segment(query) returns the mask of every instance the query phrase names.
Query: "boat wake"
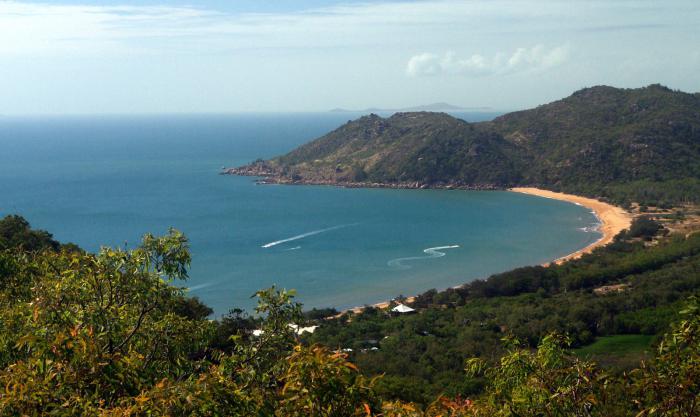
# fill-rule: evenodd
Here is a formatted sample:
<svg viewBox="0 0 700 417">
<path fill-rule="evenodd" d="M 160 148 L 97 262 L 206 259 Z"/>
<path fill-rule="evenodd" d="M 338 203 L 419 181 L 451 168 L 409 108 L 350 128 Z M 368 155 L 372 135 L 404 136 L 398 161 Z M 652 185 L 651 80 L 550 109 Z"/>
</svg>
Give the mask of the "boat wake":
<svg viewBox="0 0 700 417">
<path fill-rule="evenodd" d="M 312 231 L 283 239 L 267 243 L 262 245 L 261 248 L 270 248 L 284 243 L 301 239 L 315 235 L 347 227 L 358 225 L 360 223 L 353 223 L 351 224 L 344 224 L 322 229 Z"/>
<path fill-rule="evenodd" d="M 426 254 L 426 256 L 406 257 L 393 259 L 388 261 L 387 265 L 392 268 L 404 270 L 412 268 L 404 263 L 407 262 L 435 258 L 439 258 L 444 256 L 447 254 L 442 250 L 448 249 L 452 249 L 459 248 L 459 245 L 449 245 L 447 246 L 443 246 L 427 248 L 422 251 Z"/>
<path fill-rule="evenodd" d="M 196 285 L 189 287 L 188 288 L 189 291 L 194 291 L 212 286 L 215 283 L 211 282 L 207 282 L 209 283 L 205 283 L 197 285 Z"/>
</svg>

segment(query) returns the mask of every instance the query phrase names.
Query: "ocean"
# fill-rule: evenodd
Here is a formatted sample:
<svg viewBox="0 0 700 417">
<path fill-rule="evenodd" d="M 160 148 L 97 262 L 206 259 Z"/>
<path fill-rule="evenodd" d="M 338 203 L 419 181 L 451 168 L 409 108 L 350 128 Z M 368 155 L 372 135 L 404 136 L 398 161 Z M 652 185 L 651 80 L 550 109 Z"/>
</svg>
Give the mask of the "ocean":
<svg viewBox="0 0 700 417">
<path fill-rule="evenodd" d="M 586 246 L 601 237 L 594 227 L 598 219 L 586 208 L 564 202 L 500 191 L 352 189 L 318 186 L 256 185 L 254 178 L 217 175 L 223 166 L 234 166 L 284 153 L 359 116 L 346 113 L 294 114 L 158 115 L 140 116 L 64 116 L 0 117 L 0 216 L 13 213 L 23 215 L 34 227 L 49 230 L 59 241 L 75 243 L 93 252 L 102 245 L 134 247 L 144 233 L 162 234 L 174 226 L 190 237 L 193 260 L 189 280 L 180 284 L 213 308 L 217 317 L 235 307 L 251 309 L 256 301 L 250 298 L 256 290 L 273 285 L 296 290 L 305 307 L 349 307 L 378 302 L 400 295 L 413 295 L 432 288 L 443 289 L 520 266 L 544 263 Z M 494 114 L 458 113 L 459 117 L 471 122 L 492 118 Z"/>
</svg>

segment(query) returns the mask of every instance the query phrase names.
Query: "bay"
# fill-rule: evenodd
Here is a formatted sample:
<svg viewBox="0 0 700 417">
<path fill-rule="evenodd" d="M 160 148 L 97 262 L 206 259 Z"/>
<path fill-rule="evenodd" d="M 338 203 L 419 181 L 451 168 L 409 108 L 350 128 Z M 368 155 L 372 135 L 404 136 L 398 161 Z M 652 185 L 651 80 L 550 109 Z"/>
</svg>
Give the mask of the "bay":
<svg viewBox="0 0 700 417">
<path fill-rule="evenodd" d="M 221 315 L 233 307 L 251 308 L 255 302 L 249 297 L 258 289 L 273 285 L 296 289 L 307 307 L 350 307 L 460 284 L 519 266 L 543 263 L 567 254 L 594 242 L 600 235 L 590 229 L 598 221 L 588 209 L 568 203 L 507 192 L 426 190 L 348 189 L 334 187 L 255 185 L 254 179 L 218 175 L 220 168 L 278 155 L 327 132 L 358 115 L 345 113 L 277 114 L 18 117 L 0 119 L 0 215 L 20 213 L 35 227 L 49 230 L 59 241 L 72 241 L 93 252 L 102 245 L 135 247 L 143 233 L 163 234 L 171 226 L 183 231 L 191 240 L 193 261 L 188 282 L 182 284 Z M 469 121 L 489 119 L 493 114 L 455 114 Z"/>
</svg>

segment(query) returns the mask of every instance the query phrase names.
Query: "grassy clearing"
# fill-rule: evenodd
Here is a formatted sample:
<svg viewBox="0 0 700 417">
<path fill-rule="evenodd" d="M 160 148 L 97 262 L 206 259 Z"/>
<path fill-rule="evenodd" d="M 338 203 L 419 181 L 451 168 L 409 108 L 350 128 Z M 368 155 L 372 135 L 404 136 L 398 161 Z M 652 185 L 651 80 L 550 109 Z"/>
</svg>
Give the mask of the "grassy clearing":
<svg viewBox="0 0 700 417">
<path fill-rule="evenodd" d="M 630 353 L 640 353 L 649 350 L 654 336 L 646 335 L 617 335 L 613 336 L 599 337 L 593 344 L 574 350 L 578 356 L 584 357 L 589 355 L 593 356 L 602 355 L 616 355 L 623 356 Z"/>
<path fill-rule="evenodd" d="M 601 366 L 620 370 L 629 369 L 637 366 L 641 360 L 649 357 L 652 350 L 652 343 L 655 336 L 643 335 L 616 335 L 598 338 L 593 344 L 574 350 L 574 354 L 584 359 L 591 359 L 599 363 Z"/>
</svg>

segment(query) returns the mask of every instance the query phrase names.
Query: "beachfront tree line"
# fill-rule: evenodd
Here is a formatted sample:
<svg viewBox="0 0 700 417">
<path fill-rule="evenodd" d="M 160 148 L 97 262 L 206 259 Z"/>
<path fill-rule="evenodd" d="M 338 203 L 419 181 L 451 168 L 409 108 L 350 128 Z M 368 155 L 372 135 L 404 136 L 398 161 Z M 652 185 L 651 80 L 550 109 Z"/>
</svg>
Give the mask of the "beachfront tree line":
<svg viewBox="0 0 700 417">
<path fill-rule="evenodd" d="M 495 361 L 486 354 L 478 358 L 461 357 L 462 381 L 478 381 L 482 391 L 468 397 L 457 395 L 437 395 L 430 402 L 419 404 L 388 398 L 378 388 L 382 378 L 367 378 L 344 354 L 333 348 L 303 342 L 288 324 L 304 322 L 301 306 L 292 292 L 272 288 L 259 291 L 255 318 L 236 310 L 219 321 L 207 320 L 208 309 L 177 287 L 186 279 L 190 256 L 187 238 L 173 229 L 162 238 L 146 234 L 140 246 L 132 250 L 103 248 L 95 255 L 71 245 L 60 245 L 46 232 L 35 233 L 20 217 L 8 217 L 0 223 L 0 415 L 141 416 L 154 415 L 187 416 L 406 416 L 557 415 L 694 415 L 700 380 L 700 303 L 694 297 L 685 302 L 682 313 L 658 346 L 656 357 L 624 376 L 609 374 L 595 364 L 575 357 L 567 348 L 572 340 L 558 332 L 543 336 L 534 350 L 514 336 L 505 338 L 502 356 Z M 264 331 L 257 337 L 251 336 L 253 327 Z"/>
</svg>

